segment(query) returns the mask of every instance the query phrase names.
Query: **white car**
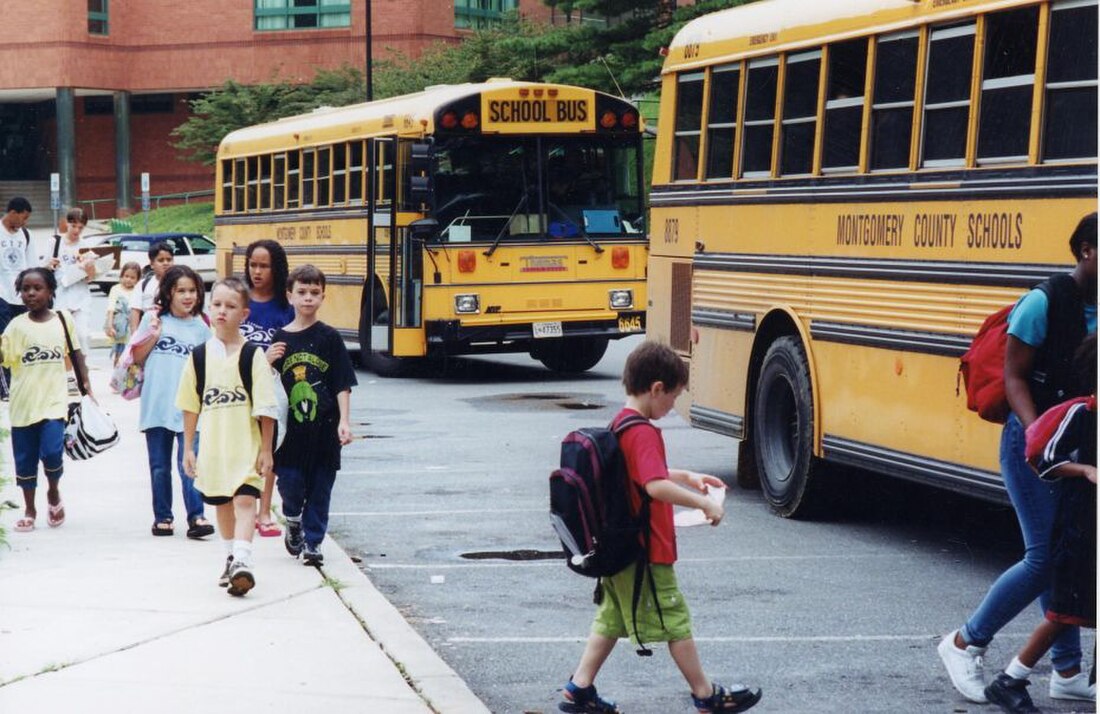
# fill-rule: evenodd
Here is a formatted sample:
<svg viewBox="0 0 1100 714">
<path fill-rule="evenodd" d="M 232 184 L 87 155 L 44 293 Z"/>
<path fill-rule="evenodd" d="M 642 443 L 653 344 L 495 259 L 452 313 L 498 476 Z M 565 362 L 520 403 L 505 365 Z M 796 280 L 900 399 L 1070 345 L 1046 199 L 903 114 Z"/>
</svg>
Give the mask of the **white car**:
<svg viewBox="0 0 1100 714">
<path fill-rule="evenodd" d="M 110 243 L 121 246 L 119 268 L 128 262 L 137 262 L 144 270 L 149 264 L 148 251 L 153 244 L 159 242 L 167 243 L 172 249 L 175 264 L 188 266 L 196 271 L 208 288 L 216 279 L 215 244 L 209 237 L 195 233 L 156 233 L 154 234 L 124 234 L 115 237 Z M 92 283 L 107 293 L 119 279 L 120 269 L 112 269 L 96 276 Z"/>
</svg>

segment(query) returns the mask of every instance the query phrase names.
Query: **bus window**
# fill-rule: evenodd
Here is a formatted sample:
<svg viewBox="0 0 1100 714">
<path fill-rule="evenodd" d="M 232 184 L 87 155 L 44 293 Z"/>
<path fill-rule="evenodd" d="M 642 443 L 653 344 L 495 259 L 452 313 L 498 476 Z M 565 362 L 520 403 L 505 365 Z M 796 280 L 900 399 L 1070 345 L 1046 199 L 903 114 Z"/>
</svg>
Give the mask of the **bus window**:
<svg viewBox="0 0 1100 714">
<path fill-rule="evenodd" d="M 742 146 L 742 175 L 748 177 L 770 176 L 778 71 L 778 58 L 772 58 L 749 61 L 747 81 L 745 113 Z"/>
<path fill-rule="evenodd" d="M 707 153 L 705 174 L 706 178 L 731 178 L 733 174 L 734 142 L 738 110 L 740 67 L 740 63 L 715 67 L 711 74 L 708 118 Z"/>
<path fill-rule="evenodd" d="M 268 155 L 259 156 L 259 209 L 268 210 L 271 208 L 271 194 L 272 178 L 271 167 L 272 157 Z"/>
<path fill-rule="evenodd" d="M 862 124 L 868 45 L 868 39 L 861 39 L 830 45 L 828 53 L 828 79 L 825 110 L 824 138 L 822 170 L 858 171 Z"/>
<path fill-rule="evenodd" d="M 1053 3 L 1051 10 L 1042 153 L 1044 162 L 1079 159 L 1096 159 L 1097 152 L 1097 3 L 1077 0 Z"/>
<path fill-rule="evenodd" d="M 677 79 L 677 98 L 674 139 L 673 180 L 695 180 L 698 176 L 699 146 L 701 130 L 703 94 L 705 73 L 701 72 L 680 74 Z"/>
<path fill-rule="evenodd" d="M 1038 31 L 1038 5 L 987 15 L 985 21 L 984 57 L 977 154 L 979 161 L 1027 162 Z"/>
<path fill-rule="evenodd" d="M 285 208 L 286 194 L 286 153 L 280 153 L 273 156 L 273 209 L 278 210 Z"/>
<path fill-rule="evenodd" d="M 222 212 L 227 213 L 232 212 L 233 208 L 232 202 L 233 198 L 233 184 L 232 161 L 224 159 L 221 163 Z"/>
<path fill-rule="evenodd" d="M 246 177 L 247 185 L 245 210 L 252 211 L 258 209 L 257 198 L 259 180 L 258 163 L 258 157 L 247 157 L 246 164 L 246 169 L 247 173 Z"/>
<path fill-rule="evenodd" d="M 975 31 L 975 24 L 970 22 L 965 24 L 943 27 L 932 30 L 929 43 L 929 56 L 926 78 L 923 132 L 923 165 L 927 167 L 944 166 L 964 166 L 968 128 Z"/>
<path fill-rule="evenodd" d="M 317 165 L 316 182 L 317 192 L 316 205 L 321 207 L 330 205 L 331 196 L 330 193 L 330 180 L 331 158 L 332 147 L 320 147 L 317 151 Z"/>
<path fill-rule="evenodd" d="M 300 183 L 301 179 L 300 162 L 301 152 L 294 150 L 287 153 L 287 208 L 297 208 L 300 203 Z"/>
<path fill-rule="evenodd" d="M 348 202 L 354 205 L 362 205 L 364 200 L 363 183 L 364 154 L 362 141 L 353 141 L 349 144 L 348 173 Z"/>
<path fill-rule="evenodd" d="M 302 188 L 301 205 L 304 207 L 311 207 L 315 205 L 314 190 L 315 180 L 314 176 L 315 162 L 315 155 L 316 151 L 312 149 L 303 150 L 302 163 Z"/>
<path fill-rule="evenodd" d="M 914 106 L 919 36 L 917 32 L 907 32 L 880 37 L 876 42 L 876 66 L 873 95 L 870 148 L 870 168 L 874 170 L 907 169 L 909 162 Z"/>
<path fill-rule="evenodd" d="M 332 151 L 332 205 L 341 205 L 345 203 L 347 198 L 346 191 L 347 165 L 347 144 L 339 143 L 333 146 Z"/>
<path fill-rule="evenodd" d="M 820 68 L 822 54 L 820 50 L 789 55 L 786 64 L 786 78 L 784 94 L 782 131 L 781 174 L 786 175 L 810 174 L 813 168 L 814 144 L 816 125 Z"/>
<path fill-rule="evenodd" d="M 389 193 L 389 172 L 393 171 L 392 142 L 378 141 L 376 145 L 376 176 L 377 188 L 376 201 L 378 205 L 389 205 L 391 197 Z"/>
<path fill-rule="evenodd" d="M 233 211 L 242 213 L 245 209 L 245 159 L 237 159 L 234 163 L 234 198 Z"/>
</svg>

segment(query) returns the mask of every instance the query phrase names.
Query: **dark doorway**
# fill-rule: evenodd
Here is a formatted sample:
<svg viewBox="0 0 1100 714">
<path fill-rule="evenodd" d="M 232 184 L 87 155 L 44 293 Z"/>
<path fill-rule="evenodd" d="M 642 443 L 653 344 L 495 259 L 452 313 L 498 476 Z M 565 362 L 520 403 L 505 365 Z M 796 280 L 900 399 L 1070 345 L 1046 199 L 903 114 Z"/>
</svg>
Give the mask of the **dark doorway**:
<svg viewBox="0 0 1100 714">
<path fill-rule="evenodd" d="M 42 124 L 54 118 L 53 102 L 0 104 L 0 180 L 47 180 L 49 173 L 49 160 L 47 147 L 41 132 Z"/>
</svg>

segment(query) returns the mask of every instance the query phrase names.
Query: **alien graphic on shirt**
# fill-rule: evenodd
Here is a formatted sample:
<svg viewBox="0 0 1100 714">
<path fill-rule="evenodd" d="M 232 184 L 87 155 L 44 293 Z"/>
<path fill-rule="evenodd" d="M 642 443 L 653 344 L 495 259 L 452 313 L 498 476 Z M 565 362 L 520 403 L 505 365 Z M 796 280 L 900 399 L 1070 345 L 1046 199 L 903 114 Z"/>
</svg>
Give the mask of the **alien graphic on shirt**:
<svg viewBox="0 0 1100 714">
<path fill-rule="evenodd" d="M 295 381 L 288 396 L 288 400 L 291 412 L 298 423 L 312 422 L 316 420 L 317 414 L 318 396 L 312 385 L 306 379 L 306 367 L 302 364 L 292 369 Z"/>
</svg>

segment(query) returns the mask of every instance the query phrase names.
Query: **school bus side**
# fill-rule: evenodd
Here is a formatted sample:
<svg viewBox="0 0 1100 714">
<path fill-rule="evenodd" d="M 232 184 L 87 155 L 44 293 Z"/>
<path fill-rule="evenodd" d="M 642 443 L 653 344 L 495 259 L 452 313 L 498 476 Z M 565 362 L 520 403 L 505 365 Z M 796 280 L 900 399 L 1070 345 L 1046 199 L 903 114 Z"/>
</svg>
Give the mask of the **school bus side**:
<svg viewBox="0 0 1100 714">
<path fill-rule="evenodd" d="M 1095 2 L 914 2 L 864 0 L 862 18 L 828 18 L 829 7 L 782 0 L 745 6 L 696 21 L 675 41 L 664 75 L 652 204 L 649 335 L 667 340 L 691 362 L 691 392 L 679 406 L 695 426 L 741 438 L 738 480 L 762 485 L 772 507 L 783 515 L 803 515 L 822 503 L 821 459 L 858 466 L 987 498 L 1004 499 L 997 464 L 999 429 L 965 410 L 965 395 L 956 394 L 957 359 L 984 318 L 1048 275 L 1069 268 L 1068 238 L 1080 217 L 1096 208 L 1095 65 Z"/>
</svg>

